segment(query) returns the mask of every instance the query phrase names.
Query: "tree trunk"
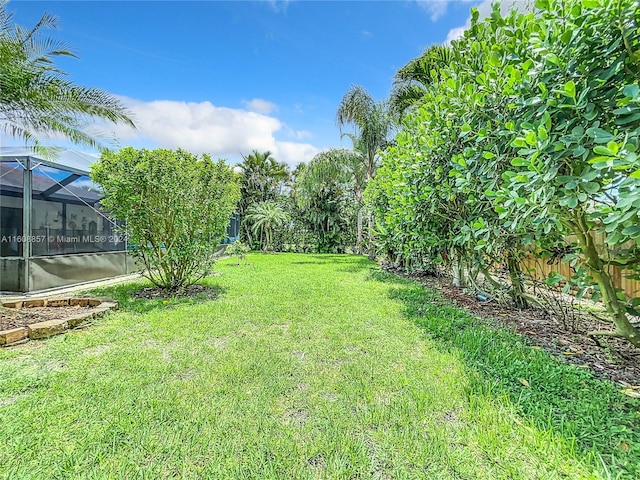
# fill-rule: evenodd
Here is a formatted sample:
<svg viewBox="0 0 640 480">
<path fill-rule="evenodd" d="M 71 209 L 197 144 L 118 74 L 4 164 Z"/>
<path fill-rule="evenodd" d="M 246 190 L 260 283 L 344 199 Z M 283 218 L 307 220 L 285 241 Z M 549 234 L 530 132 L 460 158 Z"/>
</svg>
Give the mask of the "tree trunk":
<svg viewBox="0 0 640 480">
<path fill-rule="evenodd" d="M 368 256 L 369 260 L 375 260 L 376 256 L 376 249 L 373 236 L 374 229 L 375 223 L 374 214 L 371 210 L 368 215 L 368 230 L 369 228 L 368 237 Z"/>
<path fill-rule="evenodd" d="M 362 244 L 364 239 L 363 228 L 363 207 L 362 204 L 358 210 L 357 219 L 357 237 L 356 250 L 358 254 L 362 254 Z"/>
<path fill-rule="evenodd" d="M 461 287 L 461 288 L 466 286 L 466 280 L 465 271 L 463 263 L 460 259 L 459 254 L 454 250 L 452 250 L 451 255 L 451 260 L 453 275 L 453 279 L 452 284 L 457 287 Z"/>
<path fill-rule="evenodd" d="M 524 288 L 522 273 L 516 257 L 510 251 L 507 255 L 507 264 L 511 285 L 511 293 L 515 306 L 520 309 L 524 309 L 528 307 L 528 303 L 526 299 L 526 294 Z"/>
<path fill-rule="evenodd" d="M 640 347 L 640 331 L 629 320 L 627 316 L 627 311 L 625 303 L 618 298 L 616 288 L 614 284 L 612 276 L 605 270 L 605 265 L 597 251 L 594 240 L 591 234 L 585 219 L 584 213 L 580 213 L 575 215 L 576 221 L 573 227 L 576 234 L 587 265 L 593 278 L 600 288 L 603 303 L 609 316 L 617 328 L 614 332 L 592 332 L 591 335 L 607 335 L 626 339 L 636 347 Z"/>
</svg>

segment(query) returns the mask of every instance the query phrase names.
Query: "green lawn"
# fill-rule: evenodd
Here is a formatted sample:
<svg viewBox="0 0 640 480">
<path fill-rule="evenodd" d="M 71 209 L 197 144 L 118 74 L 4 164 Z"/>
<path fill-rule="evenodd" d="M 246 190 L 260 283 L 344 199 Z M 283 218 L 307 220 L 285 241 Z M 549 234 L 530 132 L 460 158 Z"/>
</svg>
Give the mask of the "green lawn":
<svg viewBox="0 0 640 480">
<path fill-rule="evenodd" d="M 303 479 L 307 478 L 364 479 L 479 479 L 632 478 L 638 458 L 637 435 L 628 428 L 638 417 L 638 405 L 581 370 L 560 363 L 527 346 L 509 332 L 492 332 L 468 315 L 439 304 L 437 298 L 413 284 L 375 271 L 375 265 L 360 256 L 280 255 L 249 255 L 250 265 L 237 266 L 227 259 L 217 264 L 220 275 L 206 281 L 220 290 L 216 300 L 131 300 L 140 283 L 100 290 L 118 299 L 122 307 L 86 329 L 0 351 L 0 478 L 15 479 L 101 478 L 116 479 L 202 478 L 207 479 Z M 568 396 L 562 385 L 578 386 Z M 519 378 L 526 378 L 530 386 L 521 385 Z"/>
</svg>

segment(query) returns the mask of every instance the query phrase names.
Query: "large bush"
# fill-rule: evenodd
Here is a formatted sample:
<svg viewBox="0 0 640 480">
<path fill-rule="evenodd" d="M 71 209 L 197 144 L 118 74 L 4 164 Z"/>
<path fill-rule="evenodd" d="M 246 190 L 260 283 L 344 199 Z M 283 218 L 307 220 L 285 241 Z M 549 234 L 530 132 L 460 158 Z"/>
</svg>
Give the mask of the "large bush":
<svg viewBox="0 0 640 480">
<path fill-rule="evenodd" d="M 205 154 L 201 158 L 182 150 L 138 150 L 130 147 L 117 152 L 104 152 L 99 162 L 92 166 L 91 176 L 104 190 L 103 206 L 111 212 L 116 218 L 125 222 L 129 241 L 134 246 L 133 253 L 145 266 L 145 274 L 155 285 L 165 288 L 176 288 L 193 283 L 210 273 L 215 260 L 214 254 L 225 231 L 239 199 L 239 188 L 232 170 L 221 160 L 215 162 Z"/>
<path fill-rule="evenodd" d="M 629 321 L 628 313 L 637 314 L 638 299 L 627 299 L 614 285 L 610 266 L 640 270 L 640 241 L 639 212 L 640 162 L 637 152 L 640 140 L 640 9 L 638 0 L 537 0 L 535 13 L 501 15 L 497 6 L 487 20 L 481 22 L 475 9 L 471 27 L 461 39 L 452 43 L 451 63 L 441 66 L 420 103 L 404 120 L 404 129 L 397 139 L 397 146 L 387 152 L 369 196 L 379 209 L 380 229 L 397 244 L 387 248 L 393 252 L 421 251 L 435 259 L 441 256 L 481 267 L 501 263 L 509 270 L 512 294 L 517 304 L 525 305 L 517 260 L 527 246 L 563 248 L 565 239 L 575 239 L 568 257 L 576 271 L 575 282 L 592 288 L 603 301 L 616 331 L 594 332 L 623 337 L 640 347 L 640 331 Z M 596 246 L 597 231 L 607 232 L 607 245 Z"/>
</svg>

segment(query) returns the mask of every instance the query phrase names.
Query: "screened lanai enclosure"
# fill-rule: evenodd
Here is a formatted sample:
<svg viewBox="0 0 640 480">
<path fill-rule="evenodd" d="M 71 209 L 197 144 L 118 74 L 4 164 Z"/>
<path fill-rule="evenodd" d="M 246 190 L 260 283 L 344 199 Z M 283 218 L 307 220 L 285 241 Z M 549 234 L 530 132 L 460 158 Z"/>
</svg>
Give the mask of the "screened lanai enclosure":
<svg viewBox="0 0 640 480">
<path fill-rule="evenodd" d="M 126 254 L 127 248 L 125 240 L 117 231 L 117 224 L 99 207 L 100 191 L 88 176 L 90 165 L 97 160 L 95 156 L 72 150 L 59 150 L 49 158 L 35 154 L 32 150 L 0 146 L 0 291 L 28 292 L 127 274 L 133 270 L 133 260 Z"/>
</svg>

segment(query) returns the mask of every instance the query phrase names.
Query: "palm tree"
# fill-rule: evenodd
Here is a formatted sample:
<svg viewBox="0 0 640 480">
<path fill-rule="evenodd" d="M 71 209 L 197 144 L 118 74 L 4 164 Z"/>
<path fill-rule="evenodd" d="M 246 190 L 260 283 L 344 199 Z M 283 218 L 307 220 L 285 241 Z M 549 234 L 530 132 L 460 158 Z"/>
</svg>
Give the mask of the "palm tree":
<svg viewBox="0 0 640 480">
<path fill-rule="evenodd" d="M 426 49 L 421 56 L 411 60 L 403 67 L 399 69 L 394 78 L 393 88 L 390 97 L 390 107 L 396 119 L 400 119 L 409 108 L 419 103 L 429 86 L 440 78 L 439 70 L 453 62 L 454 51 L 451 46 L 434 45 Z"/>
<path fill-rule="evenodd" d="M 135 127 L 127 111 L 113 95 L 99 89 L 77 85 L 65 78 L 66 73 L 54 65 L 55 57 L 76 57 L 64 43 L 42 35 L 44 29 L 57 28 L 57 18 L 45 13 L 33 28 L 27 29 L 12 24 L 13 15 L 6 10 L 6 0 L 0 0 L 0 127 L 9 136 L 20 139 L 39 147 L 41 137 L 62 135 L 75 143 L 95 147 L 100 145 L 96 137 L 86 131 L 89 120 L 98 118 Z"/>
<path fill-rule="evenodd" d="M 252 153 L 246 156 L 242 155 L 244 161 L 238 165 L 242 171 L 244 193 L 251 197 L 252 203 L 257 202 L 270 200 L 274 198 L 289 177 L 288 167 L 285 163 L 276 161 L 270 151 L 262 152 L 253 149 Z"/>
<path fill-rule="evenodd" d="M 263 250 L 271 250 L 273 234 L 274 230 L 283 226 L 288 219 L 286 212 L 278 205 L 274 202 L 270 201 L 264 201 L 256 204 L 248 208 L 246 217 L 252 226 L 252 231 L 257 235 L 260 231 L 260 239 Z"/>
<path fill-rule="evenodd" d="M 394 123 L 387 101 L 376 102 L 364 88 L 358 85 L 352 85 L 342 99 L 338 107 L 336 120 L 342 134 L 349 136 L 352 140 L 355 150 L 361 154 L 360 158 L 363 164 L 365 174 L 364 178 L 365 183 L 374 178 L 379 161 L 379 151 L 389 146 L 389 139 L 394 127 Z M 373 249 L 372 232 L 374 225 L 374 219 L 371 212 L 368 216 L 370 246 L 369 257 L 372 258 L 376 255 Z M 350 123 L 354 128 L 354 132 L 345 134 L 341 130 Z"/>
<path fill-rule="evenodd" d="M 241 176 L 241 199 L 239 205 L 239 212 L 242 223 L 242 234 L 246 241 L 251 244 L 252 223 L 247 220 L 246 215 L 250 207 L 261 202 L 272 201 L 280 193 L 290 176 L 287 165 L 276 160 L 269 151 L 263 152 L 253 150 L 251 154 L 243 156 L 243 162 L 238 165 Z"/>
<path fill-rule="evenodd" d="M 356 202 L 358 215 L 357 226 L 357 247 L 359 252 L 364 237 L 363 232 L 364 190 L 367 183 L 364 157 L 360 152 L 354 150 L 340 149 L 330 149 L 316 155 L 312 161 L 308 164 L 299 177 L 299 181 L 295 184 L 296 192 L 300 191 L 299 202 L 304 208 L 308 202 L 307 197 L 318 196 L 321 189 L 329 185 L 338 185 L 340 189 L 350 193 L 350 198 Z"/>
<path fill-rule="evenodd" d="M 362 164 L 358 161 L 351 161 L 356 154 L 347 150 L 333 149 L 318 154 L 304 167 L 297 179 L 295 188 L 297 193 L 296 202 L 303 213 L 303 217 L 311 230 L 316 233 L 318 242 L 317 251 L 323 253 L 343 251 L 347 222 L 345 207 L 349 201 L 353 202 L 354 192 L 354 184 L 352 167 L 360 168 Z"/>
<path fill-rule="evenodd" d="M 342 99 L 338 107 L 336 121 L 342 135 L 348 136 L 352 139 L 355 149 L 362 152 L 366 175 L 366 180 L 374 178 L 378 163 L 378 152 L 387 146 L 389 137 L 392 132 L 394 124 L 386 101 L 376 102 L 362 86 L 352 85 Z M 343 127 L 351 124 L 354 128 L 354 133 L 343 133 Z"/>
</svg>

